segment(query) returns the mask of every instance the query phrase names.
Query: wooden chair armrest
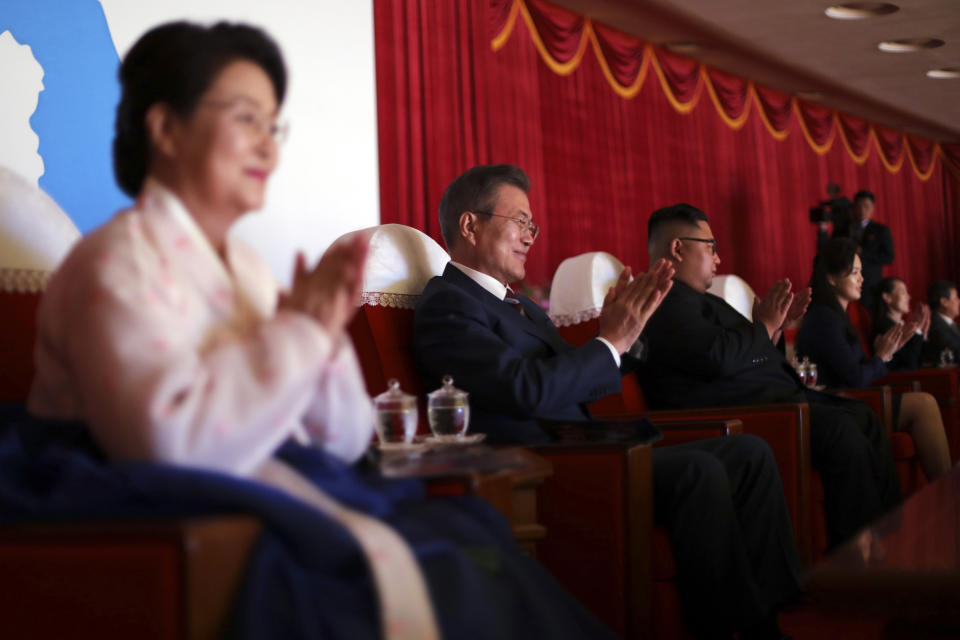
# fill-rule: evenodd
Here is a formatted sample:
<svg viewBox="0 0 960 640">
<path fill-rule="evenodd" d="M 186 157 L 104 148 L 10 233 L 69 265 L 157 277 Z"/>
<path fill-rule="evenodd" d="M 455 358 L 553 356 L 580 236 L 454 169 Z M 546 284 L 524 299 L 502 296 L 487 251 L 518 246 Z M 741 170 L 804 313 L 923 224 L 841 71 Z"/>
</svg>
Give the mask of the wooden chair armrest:
<svg viewBox="0 0 960 640">
<path fill-rule="evenodd" d="M 794 525 L 794 530 L 804 562 L 810 564 L 813 560 L 811 481 L 812 467 L 810 441 L 810 411 L 807 403 L 777 403 L 768 404 L 686 409 L 659 410 L 647 412 L 645 416 L 657 425 L 665 422 L 682 421 L 739 419 L 742 423 L 742 432 L 760 437 L 765 440 L 773 452 L 781 477 L 788 509 Z"/>
<path fill-rule="evenodd" d="M 849 388 L 831 389 L 830 392 L 843 396 L 858 399 L 870 406 L 881 420 L 886 430 L 888 437 L 892 434 L 894 430 L 892 409 L 893 405 L 891 387 L 886 385 L 862 388 Z"/>
<path fill-rule="evenodd" d="M 904 385 L 911 385 L 911 388 L 906 390 L 921 390 L 932 394 L 941 405 L 956 405 L 960 396 L 960 368 L 923 368 L 912 371 L 893 372 L 886 375 L 875 384 L 889 385 L 902 392 Z M 913 383 L 919 384 L 919 389 L 912 388 Z"/>
<path fill-rule="evenodd" d="M 537 496 L 539 520 L 547 529 L 547 538 L 538 544 L 538 558 L 571 593 L 614 632 L 623 637 L 641 637 L 650 629 L 652 592 L 652 552 L 653 492 L 652 450 L 650 446 L 624 443 L 554 443 L 529 448 L 552 464 L 553 474 L 543 482 Z"/>
<path fill-rule="evenodd" d="M 6 637 L 71 637 L 81 628 L 85 636 L 104 638 L 157 637 L 201 639 L 222 637 L 252 549 L 262 527 L 258 519 L 249 515 L 176 519 L 9 525 L 0 526 L 0 635 Z"/>
<path fill-rule="evenodd" d="M 539 486 L 552 472 L 550 462 L 528 450 L 520 447 L 493 448 L 485 446 L 475 446 L 468 450 L 458 447 L 438 451 L 434 454 L 396 456 L 381 461 L 380 472 L 389 477 L 417 478 L 423 481 L 428 497 L 475 495 L 487 501 L 509 521 L 515 541 L 532 554 L 536 552 L 535 542 L 545 537 L 545 530 L 536 518 L 536 497 Z"/>
<path fill-rule="evenodd" d="M 743 422 L 739 419 L 728 419 L 720 420 L 706 419 L 695 421 L 657 421 L 657 426 L 664 433 L 664 439 L 654 446 L 671 446 L 699 440 L 743 434 Z"/>
</svg>

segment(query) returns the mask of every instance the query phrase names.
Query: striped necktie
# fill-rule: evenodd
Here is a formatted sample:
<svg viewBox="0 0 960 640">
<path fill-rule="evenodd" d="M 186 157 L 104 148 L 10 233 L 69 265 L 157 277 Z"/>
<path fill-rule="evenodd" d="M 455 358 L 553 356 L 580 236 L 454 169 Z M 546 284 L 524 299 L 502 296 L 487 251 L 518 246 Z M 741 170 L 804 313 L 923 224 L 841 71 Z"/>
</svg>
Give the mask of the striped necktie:
<svg viewBox="0 0 960 640">
<path fill-rule="evenodd" d="M 524 314 L 523 308 L 519 297 L 512 289 L 507 288 L 504 300 L 504 302 L 508 304 L 516 311 L 522 315 Z"/>
</svg>

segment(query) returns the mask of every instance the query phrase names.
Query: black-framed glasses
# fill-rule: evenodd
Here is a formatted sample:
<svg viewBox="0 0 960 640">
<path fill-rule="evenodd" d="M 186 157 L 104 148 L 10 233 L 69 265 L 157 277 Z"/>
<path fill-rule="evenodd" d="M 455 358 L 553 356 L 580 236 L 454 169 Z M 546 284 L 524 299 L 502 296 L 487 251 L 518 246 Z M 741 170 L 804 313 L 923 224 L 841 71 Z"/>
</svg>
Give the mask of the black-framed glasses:
<svg viewBox="0 0 960 640">
<path fill-rule="evenodd" d="M 507 216 L 484 211 L 477 211 L 474 213 L 477 213 L 488 216 L 499 217 L 511 220 L 515 222 L 520 227 L 522 231 L 526 231 L 530 233 L 533 239 L 536 240 L 540 231 L 540 225 L 535 223 L 528 219 L 523 217 L 517 218 L 511 216 Z"/>
<path fill-rule="evenodd" d="M 705 243 L 709 245 L 713 255 L 718 255 L 718 243 L 716 239 L 710 238 L 682 237 L 677 238 L 681 240 L 686 240 L 698 242 Z"/>
</svg>

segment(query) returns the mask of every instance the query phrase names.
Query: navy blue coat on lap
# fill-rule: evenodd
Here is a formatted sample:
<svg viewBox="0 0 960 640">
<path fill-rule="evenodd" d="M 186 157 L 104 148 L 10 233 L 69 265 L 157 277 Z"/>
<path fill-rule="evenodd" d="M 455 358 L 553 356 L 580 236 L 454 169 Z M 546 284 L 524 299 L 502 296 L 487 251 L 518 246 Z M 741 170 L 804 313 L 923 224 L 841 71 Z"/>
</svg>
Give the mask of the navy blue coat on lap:
<svg viewBox="0 0 960 640">
<path fill-rule="evenodd" d="M 81 423 L 43 421 L 29 417 L 20 408 L 0 414 L 0 523 L 111 520 L 246 513 L 258 516 L 265 526 L 248 565 L 227 636 L 232 639 L 290 638 L 359 640 L 381 638 L 376 595 L 365 557 L 352 536 L 338 523 L 287 493 L 260 483 L 218 473 L 160 464 L 107 462 Z M 476 498 L 425 498 L 421 482 L 385 480 L 371 472 L 362 473 L 321 451 L 290 442 L 277 451 L 277 456 L 341 503 L 389 523 L 410 546 L 425 577 L 443 637 L 452 639 L 553 638 L 613 638 L 532 560 L 515 547 L 506 521 L 487 504 Z"/>
</svg>

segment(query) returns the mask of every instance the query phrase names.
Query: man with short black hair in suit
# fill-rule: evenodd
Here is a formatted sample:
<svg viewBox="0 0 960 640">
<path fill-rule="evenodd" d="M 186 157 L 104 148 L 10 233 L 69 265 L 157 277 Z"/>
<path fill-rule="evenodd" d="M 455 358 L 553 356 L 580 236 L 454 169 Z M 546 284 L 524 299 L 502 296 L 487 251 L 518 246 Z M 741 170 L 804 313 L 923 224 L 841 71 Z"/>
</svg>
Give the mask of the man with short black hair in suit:
<svg viewBox="0 0 960 640">
<path fill-rule="evenodd" d="M 960 301 L 958 297 L 956 285 L 952 282 L 944 280 L 932 282 L 927 291 L 928 303 L 932 312 L 930 326 L 925 351 L 925 360 L 934 363 L 939 363 L 945 349 L 950 349 L 955 358 L 960 358 L 960 330 L 955 321 L 960 314 Z"/>
<path fill-rule="evenodd" d="M 810 297 L 809 288 L 795 296 L 788 280 L 779 281 L 755 303 L 751 322 L 720 298 L 707 292 L 720 262 L 717 244 L 705 214 L 689 204 L 679 204 L 654 211 L 648 223 L 648 245 L 651 263 L 665 259 L 675 265 L 674 285 L 645 328 L 646 360 L 639 372 L 645 396 L 656 409 L 806 401 L 810 403 L 812 460 L 823 480 L 829 545 L 836 546 L 900 501 L 900 490 L 885 429 L 873 412 L 863 403 L 806 389 L 776 346 L 785 324 L 802 316 Z"/>
<path fill-rule="evenodd" d="M 476 166 L 451 182 L 439 206 L 441 230 L 452 259 L 442 275 L 429 281 L 416 308 L 414 327 L 415 358 L 428 390 L 438 386 L 443 375 L 450 374 L 458 385 L 470 393 L 471 425 L 496 442 L 533 443 L 550 441 L 552 435 L 540 425 L 540 420 L 580 421 L 586 429 L 602 429 L 591 423 L 587 403 L 620 390 L 621 371 L 638 366 L 629 351 L 670 285 L 671 268 L 664 261 L 629 283 L 629 266 L 604 301 L 598 337 L 577 348 L 565 343 L 543 310 L 507 286 L 524 278 L 526 257 L 539 233 L 527 196 L 530 181 L 521 169 L 510 165 Z M 775 610 L 798 593 L 798 558 L 781 485 L 771 451 L 764 441 L 750 436 L 736 436 L 654 449 L 655 518 L 669 529 L 678 571 L 678 586 L 689 631 L 700 637 L 732 637 L 732 632 L 742 629 L 741 638 L 780 638 Z"/>
</svg>

